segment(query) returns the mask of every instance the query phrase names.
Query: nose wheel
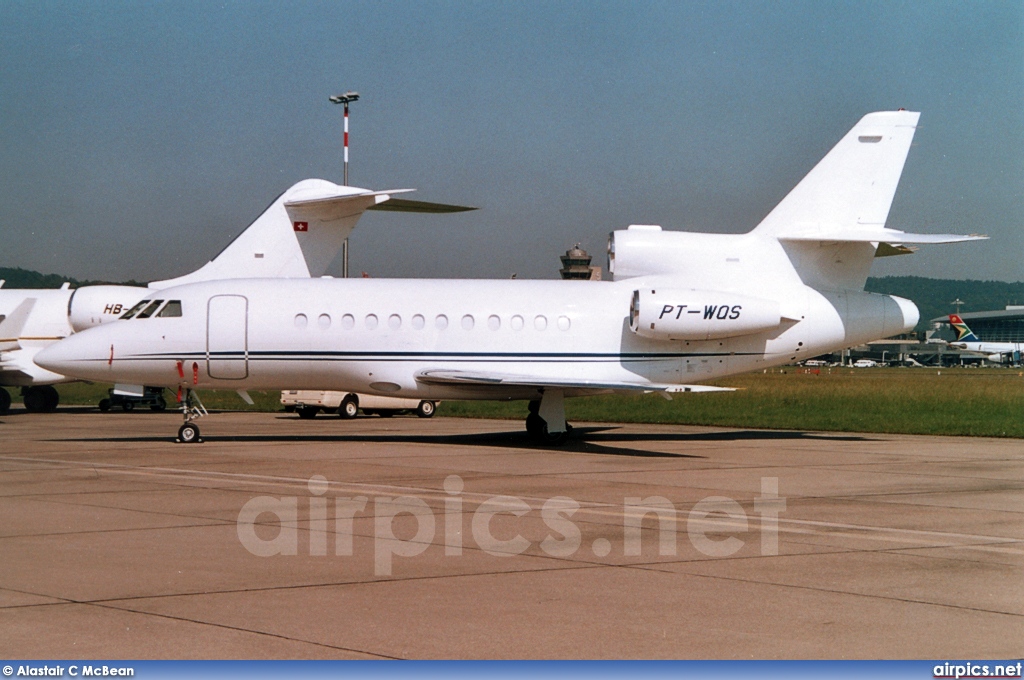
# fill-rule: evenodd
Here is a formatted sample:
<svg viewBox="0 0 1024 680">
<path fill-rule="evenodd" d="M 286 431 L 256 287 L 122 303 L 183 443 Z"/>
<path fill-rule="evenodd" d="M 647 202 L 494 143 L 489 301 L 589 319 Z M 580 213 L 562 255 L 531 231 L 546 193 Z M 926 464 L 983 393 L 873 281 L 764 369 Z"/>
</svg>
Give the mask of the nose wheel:
<svg viewBox="0 0 1024 680">
<path fill-rule="evenodd" d="M 179 428 L 176 443 L 201 443 L 204 441 L 201 437 L 199 428 L 193 421 L 204 416 L 208 413 L 196 393 L 191 390 L 186 390 L 184 398 L 181 402 L 181 407 L 183 415 L 184 421 L 183 425 Z"/>
<path fill-rule="evenodd" d="M 197 443 L 202 442 L 198 426 L 192 423 L 185 423 L 179 428 L 176 442 L 181 443 Z"/>
</svg>

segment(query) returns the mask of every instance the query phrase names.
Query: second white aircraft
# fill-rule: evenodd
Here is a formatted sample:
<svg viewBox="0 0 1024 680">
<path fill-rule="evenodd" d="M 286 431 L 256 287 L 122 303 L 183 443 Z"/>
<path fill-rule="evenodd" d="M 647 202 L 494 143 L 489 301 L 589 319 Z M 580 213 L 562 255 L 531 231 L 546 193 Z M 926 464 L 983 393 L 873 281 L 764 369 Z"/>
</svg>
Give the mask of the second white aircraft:
<svg viewBox="0 0 1024 680">
<path fill-rule="evenodd" d="M 204 282 L 168 288 L 150 296 L 122 320 L 77 334 L 42 351 L 36 361 L 51 370 L 89 380 L 167 386 L 184 393 L 186 421 L 179 432 L 179 441 L 199 440 L 188 398 L 194 389 L 326 389 L 426 399 L 517 399 L 530 401 L 527 430 L 538 439 L 559 440 L 567 433 L 563 397 L 619 391 L 683 392 L 721 389 L 695 383 L 782 364 L 910 330 L 918 323 L 919 313 L 912 301 L 862 290 L 874 256 L 908 252 L 907 244 L 965 241 L 984 237 L 903 233 L 884 226 L 920 114 L 897 110 L 866 115 L 754 230 L 745 234 L 704 234 L 662 231 L 660 227 L 637 225 L 610 235 L 609 256 L 614 282 L 512 280 L 246 279 Z"/>
</svg>

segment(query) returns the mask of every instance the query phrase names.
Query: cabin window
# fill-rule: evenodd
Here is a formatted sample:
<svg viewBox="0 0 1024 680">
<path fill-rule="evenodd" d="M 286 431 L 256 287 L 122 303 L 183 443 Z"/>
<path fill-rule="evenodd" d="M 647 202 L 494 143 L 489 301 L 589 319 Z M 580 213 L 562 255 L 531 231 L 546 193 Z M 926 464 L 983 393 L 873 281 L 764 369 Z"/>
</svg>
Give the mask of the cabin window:
<svg viewBox="0 0 1024 680">
<path fill-rule="evenodd" d="M 150 300 L 142 300 L 126 312 L 120 317 L 123 320 L 131 319 L 133 317 L 144 307 L 150 303 Z"/>
<path fill-rule="evenodd" d="M 294 318 L 294 323 L 295 327 L 300 328 L 304 328 L 308 325 L 308 320 L 307 315 L 299 313 Z"/>
<path fill-rule="evenodd" d="M 378 324 L 378 317 L 374 314 L 368 314 L 365 318 L 365 327 L 370 330 L 372 330 L 376 328 Z"/>
<path fill-rule="evenodd" d="M 344 314 L 341 322 L 343 329 L 347 330 L 351 330 L 354 326 L 354 316 L 351 314 Z"/>
<path fill-rule="evenodd" d="M 148 318 L 163 304 L 164 300 L 155 300 L 138 314 L 135 318 L 138 319 L 143 319 Z"/>
<path fill-rule="evenodd" d="M 412 327 L 416 330 L 420 330 L 424 328 L 425 324 L 425 320 L 423 315 L 417 314 L 412 317 L 411 323 Z"/>
<path fill-rule="evenodd" d="M 331 326 L 332 320 L 329 314 L 321 314 L 318 318 L 318 324 L 319 328 L 323 330 L 327 330 Z"/>
<path fill-rule="evenodd" d="M 402 321 L 400 316 L 397 314 L 393 314 L 389 316 L 388 323 L 390 329 L 394 330 L 398 330 L 401 326 Z"/>
<path fill-rule="evenodd" d="M 161 318 L 178 317 L 182 317 L 182 305 L 180 300 L 171 300 L 161 309 L 157 316 Z"/>
<path fill-rule="evenodd" d="M 474 316 L 466 314 L 462 317 L 461 324 L 463 329 L 468 331 L 473 329 L 475 324 Z"/>
<path fill-rule="evenodd" d="M 541 331 L 546 330 L 547 326 L 547 320 L 545 316 L 541 315 L 536 315 L 534 322 L 535 329 Z"/>
<path fill-rule="evenodd" d="M 448 324 L 448 320 L 447 315 L 441 314 L 436 317 L 435 321 L 435 325 L 438 330 L 443 330 L 447 328 Z"/>
<path fill-rule="evenodd" d="M 514 315 L 510 321 L 510 325 L 513 330 L 517 331 L 521 330 L 524 326 L 524 320 L 522 316 L 518 315 Z"/>
<path fill-rule="evenodd" d="M 500 318 L 496 315 L 492 315 L 488 317 L 488 328 L 493 331 L 496 331 L 500 329 L 501 323 Z"/>
<path fill-rule="evenodd" d="M 564 331 L 568 331 L 571 325 L 570 319 L 566 316 L 559 316 L 557 323 L 559 330 Z"/>
</svg>

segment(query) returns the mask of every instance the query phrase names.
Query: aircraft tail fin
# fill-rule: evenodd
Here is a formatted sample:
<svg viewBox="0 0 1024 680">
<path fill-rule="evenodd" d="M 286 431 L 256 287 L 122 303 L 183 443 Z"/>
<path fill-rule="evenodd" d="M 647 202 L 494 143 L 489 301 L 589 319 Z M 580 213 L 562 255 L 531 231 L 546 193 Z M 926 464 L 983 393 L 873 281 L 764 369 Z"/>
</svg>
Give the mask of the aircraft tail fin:
<svg viewBox="0 0 1024 680">
<path fill-rule="evenodd" d="M 21 347 L 19 339 L 38 299 L 31 297 L 24 300 L 5 318 L 0 323 L 0 352 L 17 350 Z"/>
<path fill-rule="evenodd" d="M 297 183 L 276 199 L 251 225 L 212 260 L 195 272 L 181 277 L 149 283 L 151 288 L 161 288 L 200 281 L 241 278 L 302 278 L 322 276 L 336 256 L 364 212 L 369 209 L 382 209 L 390 200 L 398 203 L 393 209 L 408 212 L 455 212 L 472 208 L 393 199 L 394 194 L 410 192 L 414 189 L 378 191 L 339 185 L 321 179 L 308 179 Z"/>
<path fill-rule="evenodd" d="M 981 342 L 979 338 L 975 335 L 958 314 L 949 314 L 949 320 L 950 324 L 957 334 L 956 342 Z"/>
<path fill-rule="evenodd" d="M 751 233 L 775 237 L 781 242 L 804 284 L 823 290 L 863 290 L 874 257 L 913 253 L 913 244 L 948 243 L 988 238 L 980 235 L 914 234 L 885 228 L 886 222 L 920 116 L 918 112 L 900 110 L 870 113 L 864 116 L 764 219 Z"/>
<path fill-rule="evenodd" d="M 885 224 L 920 116 L 918 112 L 902 111 L 873 112 L 864 116 L 769 214 L 755 229 L 757 233 L 780 236 L 789 233 L 805 233 L 814 231 L 861 230 L 882 230 Z"/>
</svg>

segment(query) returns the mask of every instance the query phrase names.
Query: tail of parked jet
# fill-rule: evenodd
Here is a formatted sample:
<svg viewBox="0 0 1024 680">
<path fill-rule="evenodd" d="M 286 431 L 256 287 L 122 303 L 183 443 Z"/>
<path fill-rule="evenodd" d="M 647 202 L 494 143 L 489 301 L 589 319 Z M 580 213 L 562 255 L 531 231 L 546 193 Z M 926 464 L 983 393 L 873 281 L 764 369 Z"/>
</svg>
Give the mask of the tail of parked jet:
<svg viewBox="0 0 1024 680">
<path fill-rule="evenodd" d="M 975 335 L 958 314 L 949 314 L 949 321 L 952 328 L 956 331 L 957 335 L 956 342 L 981 342 L 980 338 Z"/>
<path fill-rule="evenodd" d="M 34 355 L 45 345 L 70 334 L 117 319 L 150 291 L 179 284 L 219 279 L 274 277 L 301 278 L 322 276 L 365 210 L 440 213 L 466 211 L 474 208 L 399 199 L 392 196 L 413 190 L 372 191 L 354 187 L 340 186 L 324 180 L 308 179 L 295 184 L 279 197 L 240 235 L 215 258 L 195 272 L 178 278 L 150 283 L 148 287 L 105 285 L 58 291 L 3 290 L 0 296 L 0 386 L 25 386 L 26 407 L 37 410 L 50 410 L 58 404 L 58 393 L 48 384 L 66 381 L 64 377 L 42 369 L 34 363 Z M 10 395 L 0 388 L 0 414 L 10 405 Z"/>
<path fill-rule="evenodd" d="M 912 234 L 885 228 L 886 222 L 920 116 L 918 112 L 900 110 L 870 113 L 864 116 L 769 214 L 755 229 L 754 233 L 777 237 L 783 244 L 800 276 L 807 285 L 823 290 L 862 290 L 874 257 L 911 253 L 910 244 L 943 243 L 971 240 L 984 237 L 937 234 Z"/>
<path fill-rule="evenodd" d="M 337 185 L 325 180 L 307 179 L 295 184 L 273 202 L 254 222 L 211 261 L 193 273 L 177 278 L 149 283 L 151 288 L 165 288 L 170 286 L 209 280 L 243 278 L 301 278 L 322 276 L 366 210 L 385 210 L 407 212 L 446 213 L 473 210 L 469 207 L 431 203 L 393 198 L 395 194 L 411 192 L 412 189 L 377 191 Z"/>
</svg>

